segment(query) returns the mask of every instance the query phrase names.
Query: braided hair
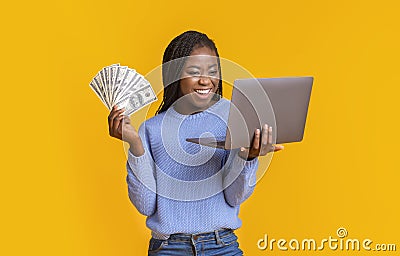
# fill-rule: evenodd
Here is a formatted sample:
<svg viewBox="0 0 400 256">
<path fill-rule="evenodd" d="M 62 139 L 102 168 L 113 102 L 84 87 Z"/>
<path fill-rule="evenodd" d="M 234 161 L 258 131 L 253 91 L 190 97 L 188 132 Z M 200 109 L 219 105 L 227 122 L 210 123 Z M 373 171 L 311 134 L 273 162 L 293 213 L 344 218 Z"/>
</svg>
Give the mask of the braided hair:
<svg viewBox="0 0 400 256">
<path fill-rule="evenodd" d="M 179 88 L 181 73 L 187 56 L 190 56 L 193 50 L 203 47 L 207 47 L 214 51 L 215 51 L 217 57 L 219 76 L 220 74 L 218 86 L 215 96 L 222 96 L 222 83 L 220 61 L 218 51 L 213 41 L 205 34 L 195 31 L 186 31 L 172 40 L 164 52 L 163 59 L 162 74 L 164 89 L 163 100 L 158 109 L 156 114 L 166 111 L 179 97 Z"/>
</svg>

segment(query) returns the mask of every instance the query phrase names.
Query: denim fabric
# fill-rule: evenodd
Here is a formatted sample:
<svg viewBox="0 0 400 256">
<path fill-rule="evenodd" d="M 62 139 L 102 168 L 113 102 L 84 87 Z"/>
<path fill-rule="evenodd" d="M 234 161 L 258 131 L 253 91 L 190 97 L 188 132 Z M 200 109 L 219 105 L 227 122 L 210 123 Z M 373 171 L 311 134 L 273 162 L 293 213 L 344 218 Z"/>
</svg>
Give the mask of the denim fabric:
<svg viewBox="0 0 400 256">
<path fill-rule="evenodd" d="M 216 232 L 193 234 L 173 234 L 166 240 L 151 238 L 148 251 L 148 256 L 175 256 L 173 255 L 180 256 L 226 256 L 243 255 L 243 253 L 238 246 L 237 237 L 232 230 L 228 229 L 214 231 Z"/>
</svg>

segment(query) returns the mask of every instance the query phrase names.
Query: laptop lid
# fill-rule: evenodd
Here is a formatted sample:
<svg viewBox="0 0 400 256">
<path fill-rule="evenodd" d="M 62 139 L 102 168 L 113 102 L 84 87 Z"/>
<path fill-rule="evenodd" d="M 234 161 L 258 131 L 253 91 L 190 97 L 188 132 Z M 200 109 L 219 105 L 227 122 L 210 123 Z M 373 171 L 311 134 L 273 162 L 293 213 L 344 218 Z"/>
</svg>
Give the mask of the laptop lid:
<svg viewBox="0 0 400 256">
<path fill-rule="evenodd" d="M 245 147 L 249 147 L 254 135 L 254 131 L 261 128 L 263 124 L 267 124 L 273 128 L 272 142 L 276 144 L 302 141 L 303 137 L 308 108 L 313 81 L 313 77 L 284 77 L 282 78 L 263 78 L 241 79 L 235 80 L 232 95 L 225 146 L 226 149 Z"/>
</svg>

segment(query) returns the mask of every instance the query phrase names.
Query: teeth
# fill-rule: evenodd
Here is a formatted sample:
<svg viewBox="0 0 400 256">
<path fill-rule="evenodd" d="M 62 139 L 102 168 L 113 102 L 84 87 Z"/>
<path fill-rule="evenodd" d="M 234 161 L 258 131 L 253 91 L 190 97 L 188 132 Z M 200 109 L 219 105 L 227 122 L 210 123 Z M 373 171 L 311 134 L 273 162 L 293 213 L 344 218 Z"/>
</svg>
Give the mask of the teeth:
<svg viewBox="0 0 400 256">
<path fill-rule="evenodd" d="M 194 90 L 198 93 L 203 94 L 208 94 L 210 91 L 210 89 L 206 89 L 204 90 Z"/>
</svg>

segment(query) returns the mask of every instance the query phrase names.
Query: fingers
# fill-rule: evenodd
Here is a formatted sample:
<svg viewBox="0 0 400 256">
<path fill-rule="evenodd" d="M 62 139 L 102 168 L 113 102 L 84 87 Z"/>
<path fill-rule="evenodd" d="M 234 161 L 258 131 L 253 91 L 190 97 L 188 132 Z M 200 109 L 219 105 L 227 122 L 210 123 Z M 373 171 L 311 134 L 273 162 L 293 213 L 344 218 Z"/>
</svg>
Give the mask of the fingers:
<svg viewBox="0 0 400 256">
<path fill-rule="evenodd" d="M 126 122 L 126 118 L 130 119 L 128 118 L 130 117 L 123 115 L 116 117 L 119 119 L 118 124 L 119 125 L 114 125 L 118 128 L 116 128 L 118 135 L 121 135 L 121 140 L 123 136 L 123 126 Z"/>
<path fill-rule="evenodd" d="M 122 129 L 122 122 L 122 121 L 124 117 L 124 115 L 120 115 L 116 117 L 115 116 L 113 123 L 112 129 L 115 133 L 116 131 L 118 135 L 123 133 L 121 128 L 121 132 L 119 132 L 119 129 L 120 125 Z"/>
<path fill-rule="evenodd" d="M 268 144 L 272 145 L 272 126 L 269 126 L 268 129 Z"/>
<path fill-rule="evenodd" d="M 256 151 L 257 153 L 259 152 L 260 144 L 260 135 L 261 137 L 260 132 L 261 134 L 260 129 L 256 129 L 255 134 L 252 145 L 251 151 Z"/>
<path fill-rule="evenodd" d="M 254 157 L 267 155 L 268 154 L 266 153 L 279 151 L 284 149 L 284 146 L 279 144 L 275 145 L 271 144 L 273 143 L 273 131 L 272 126 L 268 126 L 267 124 L 264 124 L 261 132 L 260 129 L 256 129 L 253 141 L 250 149 L 248 153 L 250 157 Z"/>
<path fill-rule="evenodd" d="M 123 115 L 120 115 L 124 112 L 124 108 L 118 110 L 116 104 L 112 109 L 108 117 L 109 130 L 109 134 L 112 136 L 114 136 L 120 122 L 123 117 Z"/>
<path fill-rule="evenodd" d="M 123 131 L 123 126 L 127 124 L 130 125 L 130 120 L 129 116 L 125 115 L 120 115 L 121 119 L 117 128 L 119 135 L 120 133 L 122 140 L 124 136 Z"/>
<path fill-rule="evenodd" d="M 259 155 L 266 155 L 268 153 L 269 141 L 269 137 L 270 129 L 268 129 L 273 127 L 268 127 L 268 125 L 266 124 L 264 124 L 262 129 L 261 146 L 260 150 Z"/>
<path fill-rule="evenodd" d="M 111 110 L 110 114 L 108 116 L 108 121 L 110 122 L 112 119 L 113 115 L 115 112 L 116 110 L 117 112 L 117 105 L 114 105 Z"/>
<path fill-rule="evenodd" d="M 113 106 L 109 115 L 108 116 L 108 120 L 109 128 L 113 127 L 112 126 L 112 124 L 114 117 L 116 111 L 117 111 L 116 107 L 117 108 L 116 104 L 115 106 Z M 111 130 L 110 128 L 109 130 Z"/>
<path fill-rule="evenodd" d="M 260 143 L 260 129 L 256 129 L 255 132 L 253 140 L 251 144 L 251 147 L 248 149 L 244 147 L 241 147 L 240 150 L 239 155 L 244 159 L 252 158 L 257 157 L 259 153 Z"/>
<path fill-rule="evenodd" d="M 273 141 L 272 139 L 273 135 L 272 130 L 272 126 L 269 126 L 268 129 L 268 138 L 267 153 L 269 152 L 273 152 L 275 149 L 274 145 L 272 145 Z"/>
<path fill-rule="evenodd" d="M 284 148 L 282 147 L 284 146 L 280 145 L 276 148 L 276 147 L 272 145 L 273 141 L 273 131 L 272 126 L 268 126 L 267 124 L 264 124 L 263 127 L 261 147 L 259 155 L 265 155 L 270 152 L 274 151 L 278 151 Z"/>
<path fill-rule="evenodd" d="M 241 148 L 240 149 L 239 155 L 243 158 L 248 158 L 246 159 L 253 158 L 259 156 L 264 156 L 268 154 L 270 152 L 274 152 L 279 151 L 284 149 L 284 146 L 279 144 L 275 145 L 271 144 L 273 143 L 273 131 L 272 126 L 268 126 L 267 124 L 264 124 L 261 132 L 260 129 L 256 129 L 255 132 L 253 140 L 250 149 L 247 149 L 243 147 Z"/>
</svg>

